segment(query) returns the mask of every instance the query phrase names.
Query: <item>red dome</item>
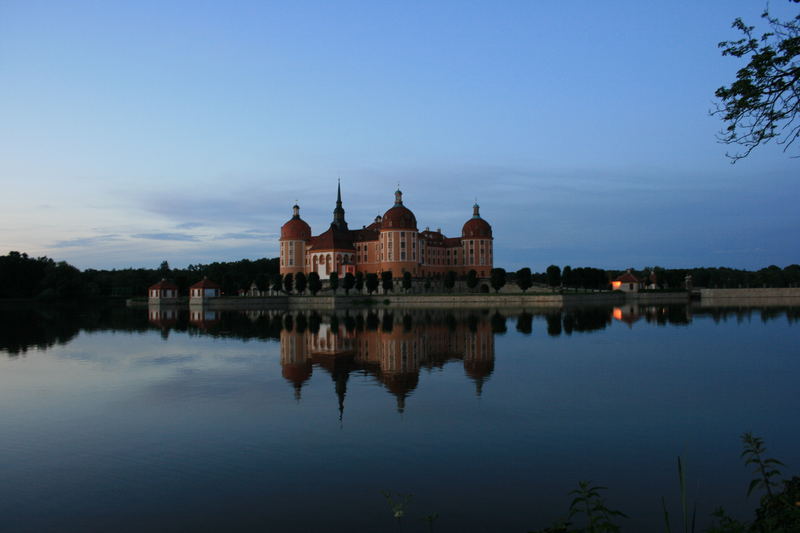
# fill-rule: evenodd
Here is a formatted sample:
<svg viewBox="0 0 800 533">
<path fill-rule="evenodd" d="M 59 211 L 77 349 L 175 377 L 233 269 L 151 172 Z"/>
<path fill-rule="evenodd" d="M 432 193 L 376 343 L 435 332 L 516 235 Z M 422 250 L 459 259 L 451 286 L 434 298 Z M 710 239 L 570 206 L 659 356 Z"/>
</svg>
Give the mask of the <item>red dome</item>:
<svg viewBox="0 0 800 533">
<path fill-rule="evenodd" d="M 472 218 L 463 225 L 462 232 L 462 238 L 492 238 L 492 229 L 488 222 L 481 218 Z"/>
<path fill-rule="evenodd" d="M 411 210 L 402 205 L 395 205 L 384 214 L 381 225 L 381 229 L 402 229 L 415 230 L 417 229 L 415 216 Z"/>
<path fill-rule="evenodd" d="M 298 216 L 291 219 L 282 226 L 280 240 L 301 240 L 308 241 L 311 237 L 311 230 L 309 225 Z"/>
</svg>

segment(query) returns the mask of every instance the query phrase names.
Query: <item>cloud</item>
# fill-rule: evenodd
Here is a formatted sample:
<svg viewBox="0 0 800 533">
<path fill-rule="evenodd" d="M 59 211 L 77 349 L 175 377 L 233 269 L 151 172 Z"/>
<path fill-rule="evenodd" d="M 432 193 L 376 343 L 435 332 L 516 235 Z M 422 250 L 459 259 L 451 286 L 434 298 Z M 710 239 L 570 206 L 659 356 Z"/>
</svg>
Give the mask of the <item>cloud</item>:
<svg viewBox="0 0 800 533">
<path fill-rule="evenodd" d="M 175 226 L 176 229 L 192 229 L 203 226 L 205 224 L 198 222 L 184 222 L 186 223 L 182 223 Z"/>
<path fill-rule="evenodd" d="M 94 246 L 101 244 L 123 240 L 118 234 L 108 234 L 106 235 L 102 235 L 91 237 L 77 238 L 64 240 L 51 244 L 51 247 L 57 248 L 80 247 Z"/>
<path fill-rule="evenodd" d="M 169 241 L 197 241 L 199 240 L 197 236 L 180 233 L 166 232 L 161 233 L 141 233 L 132 235 L 132 237 L 140 239 L 160 240 Z"/>
<path fill-rule="evenodd" d="M 273 231 L 254 230 L 246 230 L 242 232 L 232 232 L 223 234 L 214 238 L 221 240 L 226 239 L 235 240 L 240 239 L 255 240 L 276 239 L 278 234 Z"/>
</svg>

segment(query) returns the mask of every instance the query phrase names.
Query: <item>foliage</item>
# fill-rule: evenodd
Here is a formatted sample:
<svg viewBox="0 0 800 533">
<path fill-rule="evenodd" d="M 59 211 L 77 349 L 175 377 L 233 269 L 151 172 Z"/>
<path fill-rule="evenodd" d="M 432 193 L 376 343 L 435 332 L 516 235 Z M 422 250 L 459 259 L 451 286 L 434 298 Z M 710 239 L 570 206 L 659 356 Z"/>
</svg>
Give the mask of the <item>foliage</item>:
<svg viewBox="0 0 800 533">
<path fill-rule="evenodd" d="M 451 291 L 454 288 L 457 277 L 456 271 L 449 270 L 446 274 L 444 281 L 444 287 Z"/>
<path fill-rule="evenodd" d="M 547 281 L 548 285 L 552 288 L 560 286 L 561 282 L 561 273 L 560 268 L 556 265 L 551 265 L 546 268 Z"/>
<path fill-rule="evenodd" d="M 490 282 L 493 289 L 498 293 L 501 288 L 506 285 L 506 271 L 501 268 L 492 268 L 491 273 Z"/>
<path fill-rule="evenodd" d="M 295 277 L 294 284 L 295 284 L 295 288 L 298 294 L 302 294 L 305 292 L 307 285 L 307 277 L 303 272 L 299 272 Z"/>
<path fill-rule="evenodd" d="M 561 284 L 566 287 L 571 287 L 573 282 L 572 277 L 572 268 L 568 265 L 563 267 L 561 274 Z"/>
<path fill-rule="evenodd" d="M 294 284 L 294 278 L 292 273 L 287 273 L 284 277 L 283 281 L 284 289 L 287 294 L 289 294 L 292 292 Z"/>
<path fill-rule="evenodd" d="M 365 280 L 365 284 L 369 295 L 376 291 L 379 285 L 379 281 L 376 273 L 367 273 Z"/>
<path fill-rule="evenodd" d="M 516 282 L 518 286 L 524 293 L 532 286 L 533 282 L 531 270 L 528 266 L 517 271 L 516 276 Z"/>
<path fill-rule="evenodd" d="M 277 273 L 273 275 L 272 282 L 272 287 L 271 287 L 274 292 L 279 292 L 282 290 L 283 284 L 283 278 L 281 274 Z"/>
<path fill-rule="evenodd" d="M 345 291 L 346 295 L 349 295 L 349 291 L 354 287 L 355 283 L 355 278 L 353 274 L 347 271 L 343 279 L 343 287 Z"/>
<path fill-rule="evenodd" d="M 412 276 L 410 272 L 407 271 L 403 273 L 402 284 L 404 291 L 409 292 L 407 291 L 411 288 L 412 282 Z"/>
<path fill-rule="evenodd" d="M 428 277 L 426 277 L 424 283 L 424 288 L 426 292 L 430 291 L 430 290 L 432 286 L 431 279 Z"/>
<path fill-rule="evenodd" d="M 354 283 L 354 287 L 359 293 L 363 291 L 364 285 L 364 274 L 361 272 L 356 272 L 355 277 Z"/>
<path fill-rule="evenodd" d="M 330 288 L 333 292 L 335 295 L 337 288 L 338 290 L 339 282 L 339 277 L 338 272 L 335 271 L 330 273 L 329 278 L 329 284 Z"/>
<path fill-rule="evenodd" d="M 478 285 L 479 281 L 477 276 L 477 272 L 473 269 L 468 271 L 466 279 L 466 284 L 469 289 L 474 289 Z"/>
<path fill-rule="evenodd" d="M 308 288 L 312 295 L 316 295 L 320 291 L 322 286 L 320 278 L 318 272 L 311 272 L 308 276 Z"/>
<path fill-rule="evenodd" d="M 381 273 L 382 287 L 385 293 L 388 292 L 393 291 L 394 287 L 393 280 L 393 276 L 391 271 L 385 271 Z"/>
<path fill-rule="evenodd" d="M 620 511 L 610 509 L 606 504 L 604 499 L 599 493 L 607 487 L 593 486 L 589 481 L 580 481 L 577 489 L 570 492 L 573 497 L 567 518 L 551 527 L 533 532 L 534 533 L 607 533 L 620 532 L 620 527 L 613 522 L 619 518 L 626 518 L 625 514 Z"/>
<path fill-rule="evenodd" d="M 726 125 L 718 136 L 719 142 L 741 146 L 743 151 L 727 155 L 733 162 L 748 156 L 754 148 L 773 139 L 787 150 L 800 135 L 800 55 L 800 14 L 788 20 L 779 20 L 766 10 L 761 14 L 770 29 L 757 37 L 754 26 L 748 26 L 738 17 L 731 26 L 743 34 L 742 39 L 719 42 L 723 57 L 749 58 L 749 62 L 737 72 L 736 80 L 728 86 L 719 87 L 714 94 L 720 100 L 712 114 L 720 116 Z M 789 0 L 799 4 L 800 0 Z"/>
</svg>

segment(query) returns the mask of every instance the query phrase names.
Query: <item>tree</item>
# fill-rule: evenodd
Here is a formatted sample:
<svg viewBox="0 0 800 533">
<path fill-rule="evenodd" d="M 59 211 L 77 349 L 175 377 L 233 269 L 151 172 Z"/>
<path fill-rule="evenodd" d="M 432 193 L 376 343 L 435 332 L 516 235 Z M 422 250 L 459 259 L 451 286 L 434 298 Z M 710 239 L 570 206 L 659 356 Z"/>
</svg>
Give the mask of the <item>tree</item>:
<svg viewBox="0 0 800 533">
<path fill-rule="evenodd" d="M 566 265 L 562 270 L 561 276 L 561 280 L 562 284 L 566 287 L 570 287 L 573 282 L 572 275 L 572 270 L 570 266 Z"/>
<path fill-rule="evenodd" d="M 755 26 L 748 26 L 738 17 L 731 25 L 744 35 L 740 40 L 719 42 L 723 57 L 749 58 L 749 63 L 737 72 L 736 81 L 717 89 L 715 95 L 720 100 L 711 114 L 721 117 L 726 127 L 717 135 L 720 142 L 741 147 L 742 151 L 727 155 L 734 162 L 748 156 L 754 148 L 773 139 L 787 150 L 800 135 L 800 34 L 800 14 L 789 20 L 780 20 L 765 10 L 762 15 L 770 29 L 758 37 L 754 34 Z M 789 0 L 799 4 L 800 0 Z"/>
<path fill-rule="evenodd" d="M 393 279 L 391 271 L 385 271 L 381 273 L 382 286 L 384 293 L 388 292 L 393 291 Z"/>
<path fill-rule="evenodd" d="M 287 294 L 292 292 L 294 282 L 293 275 L 292 273 L 289 273 L 285 275 L 283 279 L 283 283 L 284 289 Z"/>
<path fill-rule="evenodd" d="M 169 277 L 171 270 L 168 261 L 167 262 L 166 260 L 161 262 L 159 269 L 159 274 L 163 277 L 161 278 L 165 278 Z"/>
<path fill-rule="evenodd" d="M 357 272 L 355 275 L 355 282 L 354 286 L 356 290 L 360 293 L 363 290 L 364 286 L 364 274 L 361 272 Z"/>
<path fill-rule="evenodd" d="M 426 292 L 429 292 L 432 286 L 430 277 L 426 277 L 424 283 L 424 288 Z"/>
<path fill-rule="evenodd" d="M 501 268 L 495 268 L 491 270 L 490 284 L 495 290 L 497 294 L 506 283 L 506 271 Z"/>
<path fill-rule="evenodd" d="M 336 294 L 336 291 L 339 285 L 339 279 L 338 272 L 335 271 L 330 273 L 329 277 L 329 281 L 330 287 L 334 294 Z"/>
<path fill-rule="evenodd" d="M 299 272 L 295 277 L 295 281 L 294 282 L 296 290 L 298 294 L 302 294 L 305 292 L 307 285 L 307 280 L 306 276 L 303 272 Z"/>
<path fill-rule="evenodd" d="M 516 275 L 518 287 L 525 293 L 532 285 L 532 274 L 530 268 L 525 267 L 517 271 Z"/>
<path fill-rule="evenodd" d="M 477 272 L 472 268 L 467 274 L 466 282 L 468 289 L 473 289 L 478 285 L 479 281 L 477 276 Z"/>
<path fill-rule="evenodd" d="M 344 277 L 343 282 L 343 287 L 347 295 L 349 295 L 349 291 L 354 287 L 355 282 L 355 278 L 353 274 L 349 272 L 347 272 Z"/>
<path fill-rule="evenodd" d="M 451 270 L 447 272 L 444 282 L 444 287 L 451 291 L 455 285 L 457 274 Z"/>
<path fill-rule="evenodd" d="M 377 274 L 373 273 L 369 273 L 366 275 L 365 284 L 369 295 L 370 295 L 377 290 L 379 284 Z"/>
<path fill-rule="evenodd" d="M 412 277 L 410 272 L 407 271 L 403 273 L 402 286 L 406 294 L 411 287 L 412 285 Z"/>
<path fill-rule="evenodd" d="M 283 279 L 281 275 L 282 274 L 276 274 L 273 276 L 272 283 L 272 287 L 271 287 L 274 292 L 278 292 L 282 290 L 283 284 Z"/>
<path fill-rule="evenodd" d="M 312 295 L 316 295 L 321 289 L 321 281 L 318 272 L 311 272 L 308 276 L 308 288 Z"/>
<path fill-rule="evenodd" d="M 560 268 L 555 265 L 551 265 L 547 267 L 546 273 L 548 285 L 552 288 L 558 287 L 561 282 L 561 275 Z"/>
</svg>

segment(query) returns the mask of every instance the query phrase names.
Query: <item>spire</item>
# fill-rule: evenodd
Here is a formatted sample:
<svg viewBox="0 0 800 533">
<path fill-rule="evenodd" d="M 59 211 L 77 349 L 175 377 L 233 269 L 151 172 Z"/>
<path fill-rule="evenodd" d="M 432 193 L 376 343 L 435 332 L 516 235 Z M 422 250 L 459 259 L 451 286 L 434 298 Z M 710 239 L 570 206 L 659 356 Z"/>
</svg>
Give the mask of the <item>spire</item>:
<svg viewBox="0 0 800 533">
<path fill-rule="evenodd" d="M 340 180 L 337 180 L 337 197 L 336 206 L 333 212 L 333 220 L 332 225 L 336 226 L 339 230 L 347 230 L 347 224 L 345 218 L 345 212 L 342 206 Z"/>
<path fill-rule="evenodd" d="M 398 188 L 395 192 L 395 206 L 401 206 L 403 205 L 402 198 L 402 194 L 398 184 Z"/>
<path fill-rule="evenodd" d="M 298 206 L 296 202 L 295 204 L 292 209 L 293 209 L 293 219 L 297 219 L 300 218 L 299 211 L 299 204 Z"/>
<path fill-rule="evenodd" d="M 479 209 L 479 205 L 476 200 L 476 202 L 473 206 L 473 218 L 481 218 L 480 216 Z"/>
</svg>

